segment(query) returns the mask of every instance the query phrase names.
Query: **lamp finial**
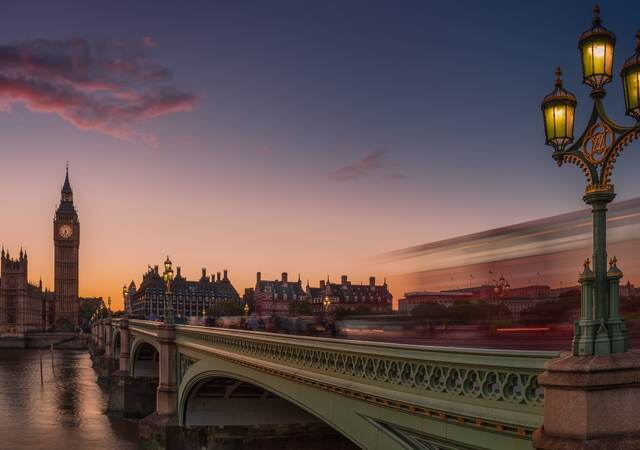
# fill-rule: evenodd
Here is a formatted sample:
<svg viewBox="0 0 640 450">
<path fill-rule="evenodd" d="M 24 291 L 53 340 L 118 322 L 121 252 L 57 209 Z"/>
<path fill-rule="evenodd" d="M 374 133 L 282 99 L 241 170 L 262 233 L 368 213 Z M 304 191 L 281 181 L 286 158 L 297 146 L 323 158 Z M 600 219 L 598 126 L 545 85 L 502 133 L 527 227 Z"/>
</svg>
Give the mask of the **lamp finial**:
<svg viewBox="0 0 640 450">
<path fill-rule="evenodd" d="M 599 25 L 601 21 L 600 16 L 600 8 L 599 3 L 594 4 L 593 13 L 594 16 L 593 19 L 593 24 L 595 25 Z"/>
<path fill-rule="evenodd" d="M 561 77 L 562 75 L 562 71 L 560 66 L 559 65 L 556 69 L 555 74 L 556 75 L 555 86 L 560 88 L 561 86 L 562 88 L 562 81 Z"/>
</svg>

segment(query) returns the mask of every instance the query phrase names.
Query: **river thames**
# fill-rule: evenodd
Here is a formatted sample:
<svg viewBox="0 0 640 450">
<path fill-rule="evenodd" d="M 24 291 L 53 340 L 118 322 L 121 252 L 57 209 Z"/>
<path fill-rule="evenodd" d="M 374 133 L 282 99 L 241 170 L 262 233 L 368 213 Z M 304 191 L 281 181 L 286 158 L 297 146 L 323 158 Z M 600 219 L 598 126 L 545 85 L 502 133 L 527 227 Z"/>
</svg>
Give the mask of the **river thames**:
<svg viewBox="0 0 640 450">
<path fill-rule="evenodd" d="M 40 375 L 40 350 L 0 350 L 0 437 L 0 450 L 72 450 L 76 449 L 91 450 L 137 450 L 137 424 L 120 419 L 110 417 L 105 414 L 108 399 L 107 394 L 96 384 L 96 374 L 92 368 L 88 353 L 83 351 L 55 351 L 52 370 L 51 355 L 49 351 L 42 351 L 43 367 L 43 384 Z"/>
</svg>

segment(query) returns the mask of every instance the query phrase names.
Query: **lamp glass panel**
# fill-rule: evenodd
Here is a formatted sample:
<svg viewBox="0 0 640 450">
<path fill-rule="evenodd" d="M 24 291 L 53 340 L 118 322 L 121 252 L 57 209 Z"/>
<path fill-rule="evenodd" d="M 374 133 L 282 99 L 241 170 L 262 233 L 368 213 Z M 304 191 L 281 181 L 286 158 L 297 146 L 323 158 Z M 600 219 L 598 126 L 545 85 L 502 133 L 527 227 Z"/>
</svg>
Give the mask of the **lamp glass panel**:
<svg viewBox="0 0 640 450">
<path fill-rule="evenodd" d="M 555 138 L 562 138 L 566 137 L 566 125 L 567 109 L 566 105 L 558 104 L 553 107 L 554 120 L 555 124 Z"/>
<path fill-rule="evenodd" d="M 583 72 L 584 78 L 606 75 L 607 77 L 611 77 L 613 64 L 613 45 L 609 40 L 603 39 L 595 39 L 585 43 L 582 48 L 583 58 Z"/>
<path fill-rule="evenodd" d="M 544 113 L 545 130 L 547 139 L 547 141 L 551 141 L 555 136 L 554 108 L 554 105 L 550 105 L 545 108 Z"/>
<path fill-rule="evenodd" d="M 574 120 L 575 108 L 574 106 L 570 105 L 566 105 L 566 132 L 565 136 L 570 139 L 573 139 Z"/>
<path fill-rule="evenodd" d="M 626 74 L 625 79 L 625 98 L 627 105 L 627 112 L 632 112 L 630 111 L 637 110 L 640 106 L 640 70 L 636 71 L 632 71 Z"/>
</svg>

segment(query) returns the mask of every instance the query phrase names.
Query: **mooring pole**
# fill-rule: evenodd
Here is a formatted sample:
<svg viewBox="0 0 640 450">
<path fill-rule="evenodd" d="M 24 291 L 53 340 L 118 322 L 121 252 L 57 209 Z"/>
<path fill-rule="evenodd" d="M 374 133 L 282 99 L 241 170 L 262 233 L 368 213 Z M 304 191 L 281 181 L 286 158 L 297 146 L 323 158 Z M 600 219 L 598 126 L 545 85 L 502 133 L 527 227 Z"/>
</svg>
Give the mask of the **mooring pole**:
<svg viewBox="0 0 640 450">
<path fill-rule="evenodd" d="M 53 376 L 55 377 L 54 357 L 54 351 L 53 344 L 50 345 L 51 359 L 51 363 Z"/>
</svg>

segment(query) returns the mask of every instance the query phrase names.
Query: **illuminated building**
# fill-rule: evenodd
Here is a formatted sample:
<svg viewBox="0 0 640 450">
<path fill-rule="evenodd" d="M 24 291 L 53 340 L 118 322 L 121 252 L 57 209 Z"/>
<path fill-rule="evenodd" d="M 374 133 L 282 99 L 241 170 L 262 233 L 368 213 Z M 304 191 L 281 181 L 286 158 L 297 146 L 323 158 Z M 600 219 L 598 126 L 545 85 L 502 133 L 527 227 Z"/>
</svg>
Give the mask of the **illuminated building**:
<svg viewBox="0 0 640 450">
<path fill-rule="evenodd" d="M 341 309 L 350 311 L 357 310 L 369 311 L 372 314 L 379 314 L 390 313 L 392 310 L 392 296 L 388 289 L 386 281 L 380 285 L 376 285 L 376 281 L 375 277 L 371 276 L 368 284 L 353 284 L 349 281 L 347 275 L 342 275 L 340 283 L 335 283 L 320 281 L 320 286 L 317 288 L 307 286 L 307 293 L 312 304 L 314 313 L 318 314 L 327 309 L 329 312 Z"/>
<path fill-rule="evenodd" d="M 307 300 L 306 292 L 303 290 L 300 278 L 295 282 L 289 282 L 287 272 L 283 272 L 280 280 L 263 280 L 261 276 L 261 272 L 257 272 L 256 279 L 256 283 L 253 294 L 256 315 L 264 317 L 269 316 L 289 316 L 289 310 L 290 302 L 294 301 Z"/>
<path fill-rule="evenodd" d="M 199 317 L 205 315 L 209 309 L 218 301 L 235 301 L 240 302 L 240 297 L 228 277 L 228 271 L 224 270 L 223 275 L 219 272 L 214 276 L 208 277 L 205 268 L 202 269 L 202 277 L 197 281 L 189 281 L 181 275 L 181 269 L 178 265 L 175 278 L 171 281 L 169 299 L 177 318 Z M 158 319 L 164 315 L 164 303 L 167 296 L 166 285 L 157 265 L 143 274 L 142 281 L 138 290 L 133 282 L 129 286 L 127 295 L 131 309 L 129 313 L 136 317 L 154 318 Z"/>
</svg>

